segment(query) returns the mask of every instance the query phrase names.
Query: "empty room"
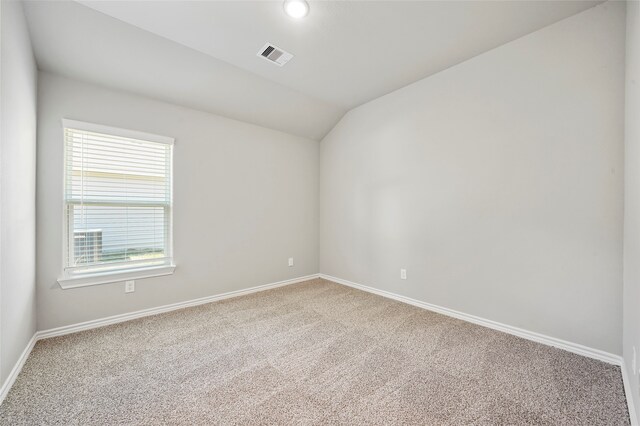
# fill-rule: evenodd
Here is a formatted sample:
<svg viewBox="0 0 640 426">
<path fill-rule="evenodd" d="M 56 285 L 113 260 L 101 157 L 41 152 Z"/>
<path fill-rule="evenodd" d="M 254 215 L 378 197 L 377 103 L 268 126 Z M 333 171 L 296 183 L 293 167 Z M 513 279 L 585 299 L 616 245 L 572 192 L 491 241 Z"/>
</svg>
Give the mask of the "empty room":
<svg viewBox="0 0 640 426">
<path fill-rule="evenodd" d="M 341 1 L 311 0 L 216 1 L 144 0 L 0 0 L 0 425 L 640 425 L 640 1 L 535 0 Z"/>
</svg>

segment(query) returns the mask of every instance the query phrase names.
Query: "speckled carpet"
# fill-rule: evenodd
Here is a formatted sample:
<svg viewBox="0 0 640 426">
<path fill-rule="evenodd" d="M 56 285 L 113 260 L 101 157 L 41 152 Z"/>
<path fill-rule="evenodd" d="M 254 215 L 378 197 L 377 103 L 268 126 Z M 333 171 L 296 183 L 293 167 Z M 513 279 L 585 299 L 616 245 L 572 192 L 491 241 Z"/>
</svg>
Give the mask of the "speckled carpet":
<svg viewBox="0 0 640 426">
<path fill-rule="evenodd" d="M 0 425 L 75 424 L 79 425 L 152 424 L 414 424 L 418 425 L 511 424 L 629 425 L 620 368 L 319 279 L 290 286 L 38 342 L 0 410 Z"/>
</svg>

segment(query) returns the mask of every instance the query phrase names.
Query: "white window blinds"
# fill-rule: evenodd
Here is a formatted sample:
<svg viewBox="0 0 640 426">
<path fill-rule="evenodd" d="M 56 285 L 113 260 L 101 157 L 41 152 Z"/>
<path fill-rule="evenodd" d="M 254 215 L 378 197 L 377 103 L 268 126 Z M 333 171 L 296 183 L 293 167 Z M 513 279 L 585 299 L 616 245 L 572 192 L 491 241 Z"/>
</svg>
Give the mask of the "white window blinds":
<svg viewBox="0 0 640 426">
<path fill-rule="evenodd" d="M 69 277 L 80 274 L 104 273 L 166 265 L 171 265 L 172 167 L 172 139 L 130 131 L 68 120 L 64 120 L 65 166 L 64 194 L 66 231 L 65 264 L 65 275 Z"/>
</svg>

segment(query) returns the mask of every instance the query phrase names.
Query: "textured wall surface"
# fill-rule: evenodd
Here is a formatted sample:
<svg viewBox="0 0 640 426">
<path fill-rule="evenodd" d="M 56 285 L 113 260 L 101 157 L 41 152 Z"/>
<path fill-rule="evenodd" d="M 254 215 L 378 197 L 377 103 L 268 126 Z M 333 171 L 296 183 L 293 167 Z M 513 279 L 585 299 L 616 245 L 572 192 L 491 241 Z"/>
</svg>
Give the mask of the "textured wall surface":
<svg viewBox="0 0 640 426">
<path fill-rule="evenodd" d="M 39 88 L 38 180 L 38 326 L 41 330 L 275 282 L 318 272 L 318 142 L 201 112 L 70 80 L 47 73 L 40 73 Z M 62 290 L 56 282 L 62 271 L 63 157 L 62 118 L 72 119 L 174 137 L 174 258 L 178 268 L 173 276 L 137 280 L 135 293 L 124 294 L 124 282 L 66 290 Z M 288 257 L 295 257 L 295 267 L 287 267 Z"/>
<path fill-rule="evenodd" d="M 21 2 L 3 0 L 0 5 L 1 11 L 1 54 L 0 159 L 0 321 L 0 385 L 5 381 L 36 330 L 35 243 L 36 139 L 36 116 L 37 72 Z"/>
<path fill-rule="evenodd" d="M 626 110 L 625 133 L 625 192 L 624 267 L 624 312 L 623 335 L 624 357 L 630 381 L 631 390 L 635 403 L 636 410 L 640 410 L 640 385 L 639 381 L 640 353 L 640 119 L 640 1 L 628 1 L 627 6 L 626 77 Z M 633 355 L 634 347 L 636 352 L 636 366 L 633 372 Z"/>
<path fill-rule="evenodd" d="M 625 3 L 608 2 L 571 17 L 350 111 L 320 144 L 320 269 L 322 273 L 616 354 L 622 353 L 622 275 Z M 400 280 L 399 268 L 407 268 L 408 280 Z"/>
</svg>

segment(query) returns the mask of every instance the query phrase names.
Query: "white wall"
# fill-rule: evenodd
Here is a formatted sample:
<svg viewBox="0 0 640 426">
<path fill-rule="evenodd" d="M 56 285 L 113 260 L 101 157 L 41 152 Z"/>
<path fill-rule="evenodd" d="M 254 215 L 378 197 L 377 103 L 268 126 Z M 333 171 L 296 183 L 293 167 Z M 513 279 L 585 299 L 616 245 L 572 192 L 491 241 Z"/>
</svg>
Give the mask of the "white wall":
<svg viewBox="0 0 640 426">
<path fill-rule="evenodd" d="M 640 80 L 640 2 L 630 0 L 627 4 L 626 51 L 626 111 L 625 134 L 625 199 L 624 222 L 624 310 L 623 335 L 624 357 L 630 380 L 631 389 L 636 409 L 640 410 L 639 378 L 640 358 Z M 632 371 L 633 347 L 637 350 L 638 364 L 635 371 Z"/>
<path fill-rule="evenodd" d="M 71 80 L 47 73 L 39 73 L 37 213 L 38 237 L 37 242 L 38 326 L 41 330 L 284 280 L 318 272 L 318 142 L 201 112 Z M 62 271 L 62 196 L 63 146 L 61 121 L 63 117 L 174 137 L 174 257 L 178 268 L 174 275 L 136 281 L 136 293 L 125 294 L 123 282 L 62 291 L 56 282 Z M 287 267 L 287 257 L 295 257 L 295 267 Z"/>
<path fill-rule="evenodd" d="M 320 190 L 320 272 L 330 275 L 616 354 L 622 352 L 622 261 L 624 72 L 624 3 L 605 3 L 493 50 L 350 111 L 321 143 Z M 408 280 L 399 280 L 399 268 L 408 268 Z"/>
<path fill-rule="evenodd" d="M 36 94 L 37 72 L 21 3 L 12 1 L 2 1 L 0 5 L 1 11 L 1 61 L 0 78 L 1 82 L 0 129 L 0 304 L 0 386 L 5 381 L 36 330 L 35 295 L 35 205 L 36 129 Z"/>
</svg>

